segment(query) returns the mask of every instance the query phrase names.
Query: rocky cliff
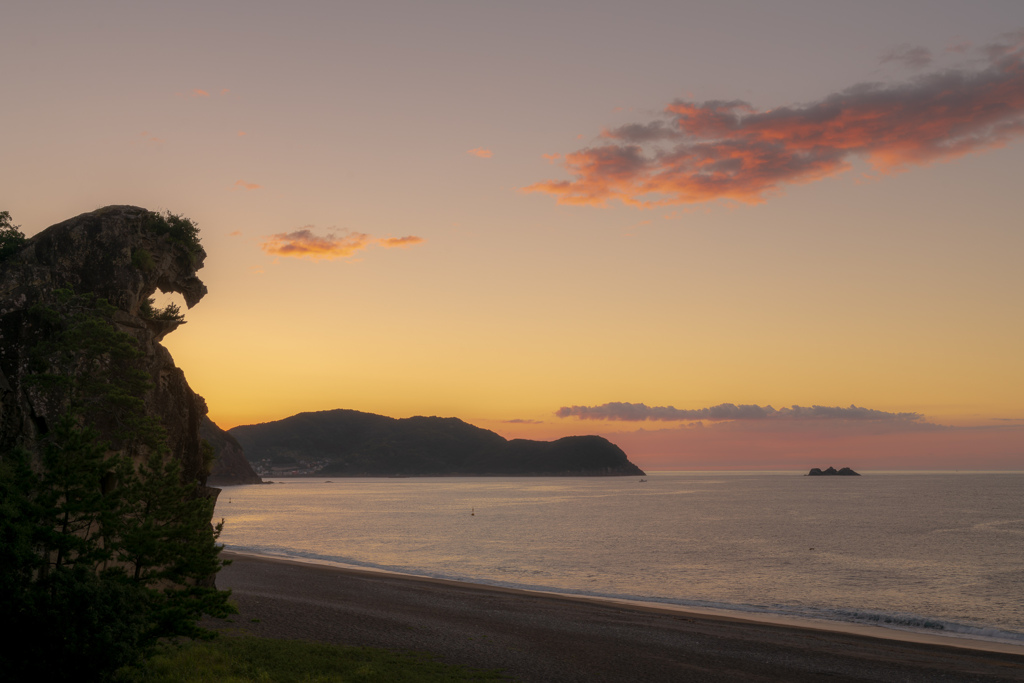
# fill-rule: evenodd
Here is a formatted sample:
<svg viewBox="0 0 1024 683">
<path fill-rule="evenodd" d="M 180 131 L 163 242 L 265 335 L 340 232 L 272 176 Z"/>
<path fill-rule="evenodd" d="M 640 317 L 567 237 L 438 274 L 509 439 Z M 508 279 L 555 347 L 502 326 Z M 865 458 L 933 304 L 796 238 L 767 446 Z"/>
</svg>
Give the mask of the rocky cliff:
<svg viewBox="0 0 1024 683">
<path fill-rule="evenodd" d="M 261 477 L 257 475 L 250 465 L 241 446 L 233 436 L 219 427 L 206 416 L 200 426 L 200 437 L 213 447 L 215 454 L 215 459 L 207 482 L 212 486 L 259 484 L 263 483 Z"/>
<path fill-rule="evenodd" d="M 165 216 L 134 206 L 109 206 L 54 225 L 34 236 L 17 252 L 0 263 L 0 454 L 19 445 L 31 449 L 54 425 L 65 406 L 37 381 L 41 371 L 54 375 L 53 366 L 40 370 L 39 349 L 57 348 L 47 336 L 56 334 L 60 321 L 47 326 L 46 311 L 52 311 L 70 296 L 95 295 L 114 306 L 108 317 L 116 329 L 134 338 L 141 353 L 131 366 L 145 375 L 149 385 L 142 396 L 145 414 L 156 417 L 166 431 L 170 454 L 181 463 L 183 477 L 205 483 L 208 467 L 201 447 L 200 426 L 207 411 L 203 398 L 194 392 L 160 341 L 183 322 L 178 316 L 153 311 L 148 300 L 156 291 L 180 293 L 190 309 L 208 292 L 197 274 L 206 256 L 192 223 L 169 214 Z M 111 440 L 113 416 L 106 422 L 100 417 L 101 436 Z M 74 358 L 65 367 L 81 367 Z M 118 368 L 104 368 L 108 374 L 120 372 Z M 103 359 L 88 362 L 102 366 Z"/>
</svg>

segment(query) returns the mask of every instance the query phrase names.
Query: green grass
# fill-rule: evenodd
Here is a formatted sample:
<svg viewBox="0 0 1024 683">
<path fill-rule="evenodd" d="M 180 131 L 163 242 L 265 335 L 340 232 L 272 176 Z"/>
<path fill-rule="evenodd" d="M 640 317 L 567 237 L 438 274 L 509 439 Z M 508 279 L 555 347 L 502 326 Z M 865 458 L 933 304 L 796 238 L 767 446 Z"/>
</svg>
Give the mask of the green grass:
<svg viewBox="0 0 1024 683">
<path fill-rule="evenodd" d="M 470 669 L 442 664 L 425 655 L 398 653 L 380 649 L 347 647 L 301 641 L 222 636 L 211 641 L 191 642 L 178 646 L 170 646 L 138 668 L 121 672 L 120 681 L 136 683 L 206 682 L 213 683 L 321 683 L 379 681 L 409 683 L 463 681 L 508 681 L 496 672 Z"/>
</svg>

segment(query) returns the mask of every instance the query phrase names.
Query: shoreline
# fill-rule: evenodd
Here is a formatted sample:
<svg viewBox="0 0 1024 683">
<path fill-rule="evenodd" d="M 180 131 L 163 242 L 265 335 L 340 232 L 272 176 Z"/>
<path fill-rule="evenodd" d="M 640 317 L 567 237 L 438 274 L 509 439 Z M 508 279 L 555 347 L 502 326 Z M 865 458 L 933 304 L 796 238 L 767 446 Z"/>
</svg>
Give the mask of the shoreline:
<svg viewBox="0 0 1024 683">
<path fill-rule="evenodd" d="M 594 595 L 515 587 L 419 575 L 372 567 L 366 567 L 325 560 L 270 555 L 226 549 L 221 554 L 227 559 L 242 557 L 303 566 L 323 567 L 357 574 L 380 575 L 441 585 L 466 586 L 528 596 L 544 596 L 596 604 L 616 605 L 647 612 L 714 619 L 735 622 L 797 628 L 815 631 L 838 633 L 902 642 L 934 645 L 1024 656 L 1024 643 L 1019 644 L 964 635 L 950 635 L 917 631 L 876 625 L 852 623 L 771 613 L 685 605 Z"/>
<path fill-rule="evenodd" d="M 925 636 L 875 627 L 835 630 L 821 628 L 821 624 L 776 623 L 730 614 L 703 614 L 697 610 L 500 587 L 226 551 L 224 557 L 234 561 L 217 576 L 218 587 L 230 589 L 241 614 L 230 620 L 208 620 L 208 625 L 229 635 L 247 635 L 431 653 L 444 662 L 477 668 L 500 669 L 517 681 L 624 681 L 864 681 L 1024 681 L 1024 654 L 977 648 L 989 642 Z"/>
</svg>

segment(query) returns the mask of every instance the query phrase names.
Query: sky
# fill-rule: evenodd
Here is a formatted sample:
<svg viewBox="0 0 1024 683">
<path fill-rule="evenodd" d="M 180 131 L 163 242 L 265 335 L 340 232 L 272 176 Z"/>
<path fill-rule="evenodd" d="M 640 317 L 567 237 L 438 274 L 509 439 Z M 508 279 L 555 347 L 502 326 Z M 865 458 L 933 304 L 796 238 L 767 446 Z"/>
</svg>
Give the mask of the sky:
<svg viewBox="0 0 1024 683">
<path fill-rule="evenodd" d="M 1021 196 L 1024 165 L 1024 2 L 984 0 L 625 2 L 60 2 L 8 0 L 0 11 L 0 205 L 27 234 L 107 204 L 130 204 L 188 216 L 201 227 L 208 294 L 164 342 L 221 428 L 280 419 L 299 412 L 344 408 L 395 416 L 451 415 L 511 438 L 549 439 L 596 432 L 614 441 L 644 469 L 905 469 L 1024 470 L 1024 237 Z"/>
</svg>

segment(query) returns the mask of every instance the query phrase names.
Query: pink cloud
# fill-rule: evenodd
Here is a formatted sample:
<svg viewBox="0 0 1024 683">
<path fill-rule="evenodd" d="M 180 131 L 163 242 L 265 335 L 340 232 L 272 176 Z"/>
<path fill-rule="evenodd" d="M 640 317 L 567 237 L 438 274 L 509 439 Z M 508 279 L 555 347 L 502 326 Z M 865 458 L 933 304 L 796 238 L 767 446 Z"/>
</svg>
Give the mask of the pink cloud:
<svg viewBox="0 0 1024 683">
<path fill-rule="evenodd" d="M 209 93 L 207 91 L 200 89 L 193 89 L 190 94 L 194 97 L 209 97 Z"/>
<path fill-rule="evenodd" d="M 410 236 L 395 238 L 380 238 L 377 243 L 386 248 L 401 247 L 403 248 L 409 246 L 421 243 L 425 240 L 422 238 L 410 235 Z"/>
<path fill-rule="evenodd" d="M 366 233 L 351 232 L 339 236 L 334 233 L 328 233 L 324 236 L 315 235 L 308 226 L 288 233 L 281 233 L 268 237 L 261 247 L 264 252 L 276 256 L 306 258 L 316 261 L 349 257 L 375 244 L 386 248 L 410 246 L 425 241 L 421 238 L 414 236 L 375 239 Z"/>
<path fill-rule="evenodd" d="M 626 125 L 602 133 L 603 143 L 565 155 L 562 165 L 572 177 L 568 180 L 547 180 L 527 186 L 524 191 L 551 194 L 562 204 L 605 206 L 610 199 L 643 208 L 727 199 L 756 204 L 785 185 L 813 182 L 849 169 L 854 159 L 865 158 L 879 173 L 896 172 L 1002 146 L 1024 134 L 1024 42 L 1014 35 L 1012 41 L 982 48 L 989 61 L 981 70 L 940 72 L 896 86 L 863 83 L 810 104 L 761 111 L 742 101 L 674 101 L 665 108 L 663 119 Z M 909 48 L 892 59 L 921 65 L 931 55 Z"/>
<path fill-rule="evenodd" d="M 279 233 L 268 238 L 261 246 L 266 253 L 277 256 L 308 258 L 315 261 L 326 259 L 331 260 L 350 256 L 367 247 L 371 238 L 365 234 L 355 232 L 336 237 L 334 233 L 329 233 L 323 237 L 313 234 L 310 229 L 304 228 L 288 233 Z"/>
<path fill-rule="evenodd" d="M 260 189 L 263 187 L 261 185 L 254 183 L 247 182 L 242 180 L 237 180 L 234 186 L 247 190 L 253 190 Z"/>
<path fill-rule="evenodd" d="M 493 152 L 491 150 L 482 148 L 475 148 L 467 151 L 468 154 L 482 158 L 490 158 L 493 156 Z"/>
</svg>

